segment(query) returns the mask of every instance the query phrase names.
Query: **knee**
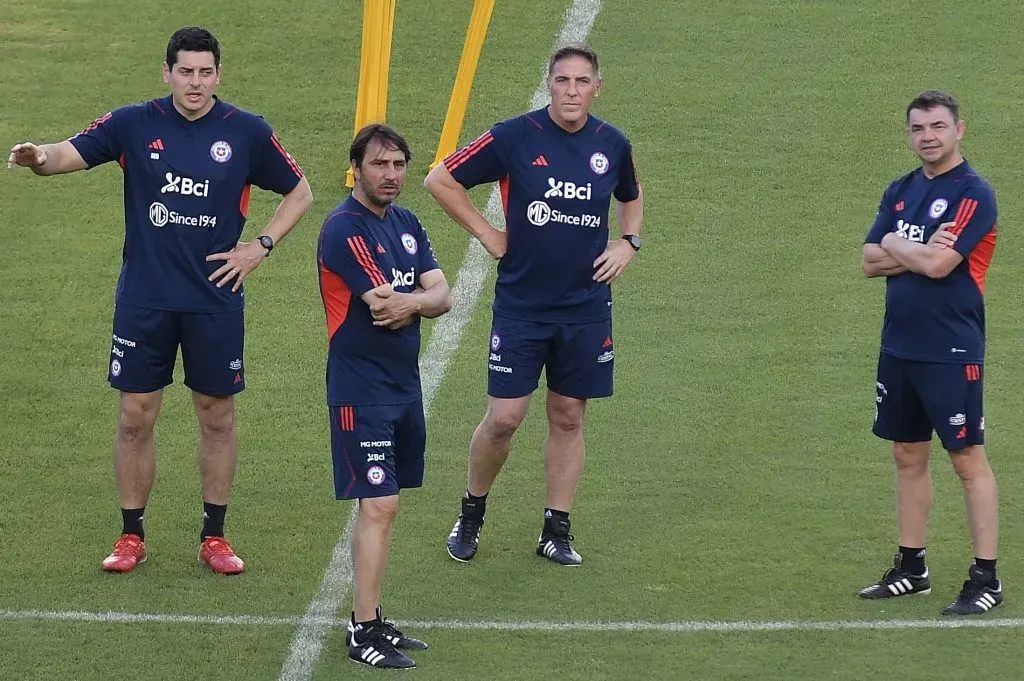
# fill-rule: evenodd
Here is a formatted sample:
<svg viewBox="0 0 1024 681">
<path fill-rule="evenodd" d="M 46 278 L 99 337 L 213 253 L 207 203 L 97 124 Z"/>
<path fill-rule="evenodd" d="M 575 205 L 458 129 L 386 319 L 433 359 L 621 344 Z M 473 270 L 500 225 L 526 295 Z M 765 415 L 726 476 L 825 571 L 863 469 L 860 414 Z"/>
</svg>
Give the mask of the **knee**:
<svg viewBox="0 0 1024 681">
<path fill-rule="evenodd" d="M 218 400 L 201 406 L 197 409 L 197 415 L 203 436 L 216 438 L 225 438 L 231 436 L 235 430 L 235 412 L 233 402 L 229 401 Z"/>
<path fill-rule="evenodd" d="M 989 476 L 991 472 L 983 447 L 972 446 L 956 451 L 950 452 L 952 464 L 957 475 L 961 482 L 968 483 L 982 476 Z"/>
<path fill-rule="evenodd" d="M 511 410 L 503 410 L 489 409 L 486 415 L 483 423 L 484 429 L 490 439 L 499 440 L 510 439 L 514 434 L 522 422 L 526 414 Z"/>
<path fill-rule="evenodd" d="M 548 412 L 549 429 L 568 434 L 573 434 L 582 432 L 583 426 L 583 414 L 581 410 L 571 409 L 553 409 Z"/>
<path fill-rule="evenodd" d="M 123 398 L 121 404 L 118 425 L 118 433 L 121 438 L 128 439 L 144 439 L 152 435 L 155 422 L 158 411 L 157 407 L 145 400 Z"/>
<path fill-rule="evenodd" d="M 388 525 L 392 523 L 398 515 L 399 505 L 399 497 L 395 495 L 386 497 L 366 498 L 361 499 L 359 503 L 359 513 L 372 523 Z"/>
<path fill-rule="evenodd" d="M 893 450 L 894 460 L 897 470 L 904 472 L 927 472 L 929 465 L 929 446 L 925 443 L 895 443 Z"/>
</svg>

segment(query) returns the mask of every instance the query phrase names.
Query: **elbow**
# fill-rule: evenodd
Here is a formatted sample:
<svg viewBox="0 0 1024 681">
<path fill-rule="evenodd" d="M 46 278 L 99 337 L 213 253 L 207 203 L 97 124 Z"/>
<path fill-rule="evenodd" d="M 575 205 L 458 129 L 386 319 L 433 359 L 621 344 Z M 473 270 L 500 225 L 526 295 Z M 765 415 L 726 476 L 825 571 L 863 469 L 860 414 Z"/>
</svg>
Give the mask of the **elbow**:
<svg viewBox="0 0 1024 681">
<path fill-rule="evenodd" d="M 436 197 L 437 177 L 437 166 L 425 176 L 423 183 L 424 188 L 432 195 Z"/>
<path fill-rule="evenodd" d="M 310 186 L 307 180 L 304 177 L 303 182 L 304 186 L 300 204 L 303 214 L 309 210 L 313 202 L 313 194 Z"/>
<path fill-rule="evenodd" d="M 879 276 L 877 269 L 874 264 L 865 259 L 862 262 L 862 270 L 866 278 L 873 278 Z"/>
<path fill-rule="evenodd" d="M 449 292 L 442 301 L 440 313 L 444 314 L 448 312 L 452 309 L 453 305 L 453 299 L 450 292 Z"/>
</svg>

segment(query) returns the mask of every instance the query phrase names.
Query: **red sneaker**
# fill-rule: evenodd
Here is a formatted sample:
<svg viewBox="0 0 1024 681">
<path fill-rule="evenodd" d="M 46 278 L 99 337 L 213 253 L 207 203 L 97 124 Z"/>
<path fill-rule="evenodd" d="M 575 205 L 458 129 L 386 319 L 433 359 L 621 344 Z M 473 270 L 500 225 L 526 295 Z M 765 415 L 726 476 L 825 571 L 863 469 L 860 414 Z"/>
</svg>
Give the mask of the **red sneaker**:
<svg viewBox="0 0 1024 681">
<path fill-rule="evenodd" d="M 102 561 L 102 570 L 123 573 L 130 572 L 146 560 L 145 544 L 139 536 L 134 534 L 123 534 L 115 544 L 113 552 Z"/>
<path fill-rule="evenodd" d="M 205 562 L 215 574 L 241 574 L 244 570 L 244 563 L 236 554 L 226 539 L 222 537 L 207 537 L 201 544 L 198 558 L 200 562 Z"/>
</svg>

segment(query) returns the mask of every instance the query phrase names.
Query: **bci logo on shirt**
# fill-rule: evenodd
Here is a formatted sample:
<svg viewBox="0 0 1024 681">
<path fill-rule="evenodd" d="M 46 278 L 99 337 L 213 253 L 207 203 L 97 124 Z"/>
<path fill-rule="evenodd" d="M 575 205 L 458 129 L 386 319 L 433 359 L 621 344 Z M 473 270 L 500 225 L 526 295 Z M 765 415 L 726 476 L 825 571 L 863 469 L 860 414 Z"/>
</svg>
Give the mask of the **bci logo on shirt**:
<svg viewBox="0 0 1024 681">
<path fill-rule="evenodd" d="M 187 177 L 178 176 L 168 171 L 165 176 L 166 183 L 161 189 L 161 194 L 170 193 L 179 193 L 186 196 L 190 195 L 200 197 L 208 197 L 209 187 L 209 180 L 205 180 L 200 182 Z"/>
<path fill-rule="evenodd" d="M 415 282 L 415 273 L 413 269 L 406 272 L 402 272 L 392 267 L 393 282 L 392 280 L 392 288 L 396 288 L 400 286 L 413 286 Z"/>
<path fill-rule="evenodd" d="M 592 193 L 592 186 L 590 182 L 585 185 L 577 185 L 571 182 L 557 180 L 550 176 L 548 179 L 549 189 L 544 193 L 544 198 L 559 198 L 585 200 L 590 200 Z"/>
<path fill-rule="evenodd" d="M 915 242 L 924 243 L 924 239 L 925 227 L 908 223 L 901 219 L 896 223 L 896 235 Z"/>
</svg>

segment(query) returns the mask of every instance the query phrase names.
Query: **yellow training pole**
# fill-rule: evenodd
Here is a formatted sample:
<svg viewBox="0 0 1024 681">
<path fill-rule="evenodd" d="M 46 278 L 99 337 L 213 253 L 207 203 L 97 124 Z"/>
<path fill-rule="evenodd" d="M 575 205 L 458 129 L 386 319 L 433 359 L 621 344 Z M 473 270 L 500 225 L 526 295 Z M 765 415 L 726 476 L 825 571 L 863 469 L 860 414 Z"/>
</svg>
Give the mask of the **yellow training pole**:
<svg viewBox="0 0 1024 681">
<path fill-rule="evenodd" d="M 360 62 L 360 70 L 355 115 L 354 134 L 367 124 L 385 121 L 386 112 L 388 77 L 396 0 L 364 0 Z M 354 186 L 354 177 L 350 167 L 346 174 L 346 186 L 350 188 Z"/>
<path fill-rule="evenodd" d="M 496 0 L 475 0 L 468 30 L 445 120 L 434 161 L 430 167 L 435 167 L 446 157 L 455 151 L 468 105 L 472 84 L 494 6 Z"/>
</svg>

